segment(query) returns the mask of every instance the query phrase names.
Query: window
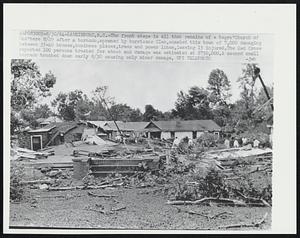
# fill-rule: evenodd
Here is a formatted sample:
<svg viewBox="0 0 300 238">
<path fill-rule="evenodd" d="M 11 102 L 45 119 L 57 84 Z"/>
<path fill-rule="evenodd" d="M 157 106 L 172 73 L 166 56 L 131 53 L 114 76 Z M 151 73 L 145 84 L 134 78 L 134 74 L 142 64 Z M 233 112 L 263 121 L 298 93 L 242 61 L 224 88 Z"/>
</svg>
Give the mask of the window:
<svg viewBox="0 0 300 238">
<path fill-rule="evenodd" d="M 171 133 L 170 131 L 171 138 L 174 138 L 175 136 L 175 132 L 173 130 Z"/>
</svg>

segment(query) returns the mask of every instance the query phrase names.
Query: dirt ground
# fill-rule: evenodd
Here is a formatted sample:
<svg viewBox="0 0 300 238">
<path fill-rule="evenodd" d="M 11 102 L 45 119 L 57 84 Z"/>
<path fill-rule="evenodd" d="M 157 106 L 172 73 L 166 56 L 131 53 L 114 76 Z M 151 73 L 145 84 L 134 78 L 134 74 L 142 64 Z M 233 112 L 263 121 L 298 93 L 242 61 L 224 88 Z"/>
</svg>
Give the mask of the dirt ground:
<svg viewBox="0 0 300 238">
<path fill-rule="evenodd" d="M 222 230 L 221 226 L 236 224 L 249 224 L 257 222 L 262 219 L 265 214 L 268 213 L 267 217 L 264 223 L 258 227 L 244 228 L 227 228 L 230 229 L 266 229 L 270 228 L 271 220 L 271 208 L 248 207 L 208 206 L 198 205 L 176 206 L 166 204 L 167 198 L 155 188 L 132 189 L 120 188 L 107 188 L 99 190 L 52 191 L 31 190 L 30 197 L 34 198 L 24 202 L 18 203 L 11 203 L 10 212 L 10 226 L 17 227 L 77 228 L 121 229 L 170 229 L 214 230 L 218 228 Z M 210 219 L 206 217 L 187 213 L 182 210 L 189 210 L 206 215 L 211 217 L 224 212 L 227 212 L 220 216 Z M 88 195 L 88 191 L 99 194 L 116 196 L 111 198 L 103 197 L 93 197 Z M 108 214 L 103 214 L 97 211 L 102 209 Z"/>
</svg>

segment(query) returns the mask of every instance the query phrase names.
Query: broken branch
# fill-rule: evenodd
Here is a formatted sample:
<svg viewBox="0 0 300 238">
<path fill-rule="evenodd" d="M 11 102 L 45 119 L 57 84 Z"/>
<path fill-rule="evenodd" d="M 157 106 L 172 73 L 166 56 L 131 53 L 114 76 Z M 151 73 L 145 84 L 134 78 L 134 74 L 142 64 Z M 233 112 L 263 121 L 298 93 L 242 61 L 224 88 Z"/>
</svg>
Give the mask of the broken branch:
<svg viewBox="0 0 300 238">
<path fill-rule="evenodd" d="M 193 201 L 167 201 L 167 204 L 170 205 L 195 205 L 202 204 L 206 202 L 217 202 L 230 203 L 236 206 L 247 206 L 247 204 L 245 202 L 237 200 L 224 198 L 213 198 L 207 197 L 199 200 Z"/>
<path fill-rule="evenodd" d="M 88 195 L 95 197 L 106 197 L 107 198 L 116 197 L 116 195 L 109 195 L 101 194 L 97 194 L 90 192 L 88 192 Z"/>
<path fill-rule="evenodd" d="M 262 219 L 261 218 L 258 222 L 249 224 L 242 223 L 238 224 L 234 224 L 223 226 L 219 226 L 218 229 L 222 229 L 235 228 L 250 227 L 258 227 L 264 223 L 268 215 L 268 213 L 266 212 Z"/>
</svg>

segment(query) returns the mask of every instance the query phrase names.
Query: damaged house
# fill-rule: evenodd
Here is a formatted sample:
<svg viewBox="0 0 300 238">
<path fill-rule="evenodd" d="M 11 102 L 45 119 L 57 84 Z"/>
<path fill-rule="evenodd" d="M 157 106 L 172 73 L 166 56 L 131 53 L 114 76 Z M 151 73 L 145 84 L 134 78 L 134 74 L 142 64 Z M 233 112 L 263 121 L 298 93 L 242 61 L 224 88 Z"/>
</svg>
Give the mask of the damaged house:
<svg viewBox="0 0 300 238">
<path fill-rule="evenodd" d="M 146 133 L 147 137 L 150 137 L 162 139 L 168 139 L 176 137 L 180 139 L 187 137 L 194 139 L 198 137 L 204 133 L 211 133 L 215 135 L 219 138 L 220 137 L 221 127 L 216 124 L 213 120 L 187 120 L 183 121 L 150 121 L 144 129 Z"/>
<path fill-rule="evenodd" d="M 43 148 L 47 146 L 56 145 L 81 140 L 81 137 L 85 128 L 87 127 L 85 123 L 77 122 L 55 122 L 47 125 L 41 128 L 33 130 L 28 131 L 28 138 L 30 138 L 30 143 L 26 147 L 35 151 Z"/>
</svg>

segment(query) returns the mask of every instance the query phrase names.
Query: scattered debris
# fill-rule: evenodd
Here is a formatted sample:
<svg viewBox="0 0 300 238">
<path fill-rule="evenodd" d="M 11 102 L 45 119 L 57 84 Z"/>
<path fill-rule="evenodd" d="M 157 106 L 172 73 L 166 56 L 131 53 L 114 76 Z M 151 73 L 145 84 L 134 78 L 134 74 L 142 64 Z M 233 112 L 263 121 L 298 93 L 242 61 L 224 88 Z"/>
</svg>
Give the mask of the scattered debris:
<svg viewBox="0 0 300 238">
<path fill-rule="evenodd" d="M 96 194 L 92 192 L 88 192 L 88 195 L 95 197 L 106 197 L 107 198 L 116 197 L 116 195 L 112 195 L 100 194 Z"/>
<path fill-rule="evenodd" d="M 167 204 L 170 205 L 192 205 L 207 204 L 210 202 L 220 203 L 224 204 L 228 204 L 236 206 L 240 206 L 244 207 L 248 205 L 245 202 L 237 200 L 232 199 L 218 198 L 212 198 L 207 197 L 194 201 L 167 201 Z"/>
<path fill-rule="evenodd" d="M 211 216 L 201 213 L 190 210 L 184 210 L 177 207 L 176 207 L 179 213 L 180 212 L 185 212 L 192 215 L 197 215 L 202 216 L 208 219 L 208 220 L 215 219 L 219 217 L 221 217 L 227 214 L 228 215 L 233 215 L 233 213 L 231 212 L 227 212 L 227 211 L 216 214 Z"/>
<path fill-rule="evenodd" d="M 46 184 L 41 184 L 40 186 L 39 184 L 39 189 L 44 190 L 49 188 L 50 187 Z"/>
<path fill-rule="evenodd" d="M 31 160 L 44 159 L 48 157 L 49 156 L 54 155 L 54 151 L 51 151 L 39 152 L 27 149 L 18 147 L 13 148 L 11 149 L 14 150 L 14 154 L 15 153 L 13 157 L 10 157 L 14 160 Z"/>
<path fill-rule="evenodd" d="M 122 206 L 117 208 L 112 208 L 111 211 L 116 211 L 125 210 L 126 208 L 126 206 Z"/>
<path fill-rule="evenodd" d="M 268 215 L 268 213 L 264 213 L 266 214 L 263 217 L 263 218 L 256 222 L 254 222 L 250 224 L 241 223 L 239 224 L 234 224 L 223 226 L 219 226 L 218 229 L 224 229 L 233 228 L 237 228 L 254 227 L 258 227 L 262 225 L 265 221 Z"/>
<path fill-rule="evenodd" d="M 52 184 L 53 182 L 53 180 L 46 179 L 48 180 L 38 180 L 24 181 L 20 181 L 20 184 L 23 185 L 39 184 Z"/>
</svg>

